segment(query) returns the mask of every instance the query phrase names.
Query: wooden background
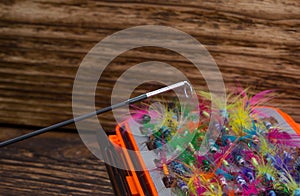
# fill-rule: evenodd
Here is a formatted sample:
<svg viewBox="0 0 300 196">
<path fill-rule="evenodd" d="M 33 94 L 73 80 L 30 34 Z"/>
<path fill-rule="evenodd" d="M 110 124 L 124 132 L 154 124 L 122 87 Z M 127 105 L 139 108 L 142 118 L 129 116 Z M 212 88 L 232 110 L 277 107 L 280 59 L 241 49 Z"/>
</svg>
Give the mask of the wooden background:
<svg viewBox="0 0 300 196">
<path fill-rule="evenodd" d="M 158 3 L 152 0 L 140 1 L 131 1 L 39 0 L 1 0 L 0 6 L 0 141 L 40 127 L 46 126 L 72 117 L 71 98 L 73 81 L 78 67 L 86 53 L 98 42 L 105 37 L 117 31 L 138 25 L 155 24 L 171 26 L 190 34 L 206 46 L 221 70 L 227 87 L 233 86 L 239 83 L 245 87 L 251 86 L 252 93 L 268 89 L 276 89 L 278 97 L 273 100 L 271 104 L 290 114 L 296 121 L 300 122 L 299 104 L 300 73 L 300 0 L 263 0 L 259 1 L 249 0 L 241 2 L 237 0 L 194 1 L 169 0 Z M 37 193 L 41 195 L 89 195 L 93 193 L 98 195 L 113 194 L 104 166 L 85 148 L 72 126 L 56 132 L 48 133 L 20 143 L 0 149 L 0 193 L 6 195 L 23 195 Z M 100 108 L 110 104 L 110 94 L 113 83 L 125 67 L 141 62 L 153 60 L 166 62 L 178 67 L 185 68 L 194 85 L 199 89 L 205 88 L 205 82 L 193 77 L 193 72 L 188 69 L 189 63 L 180 56 L 166 50 L 149 47 L 126 52 L 112 62 L 112 69 L 107 71 L 101 80 L 104 87 L 97 89 L 97 98 L 96 105 Z M 100 118 L 105 130 L 112 130 L 115 124 L 109 113 Z"/>
</svg>

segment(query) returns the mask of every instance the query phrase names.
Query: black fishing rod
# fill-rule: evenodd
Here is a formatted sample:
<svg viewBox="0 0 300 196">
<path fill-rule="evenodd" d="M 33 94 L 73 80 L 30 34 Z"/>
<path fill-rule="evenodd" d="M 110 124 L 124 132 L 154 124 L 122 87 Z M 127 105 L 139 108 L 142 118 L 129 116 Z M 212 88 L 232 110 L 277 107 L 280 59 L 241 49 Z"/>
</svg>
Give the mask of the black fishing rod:
<svg viewBox="0 0 300 196">
<path fill-rule="evenodd" d="M 186 86 L 190 88 L 188 90 L 192 91 L 191 85 L 186 81 L 183 81 L 152 91 L 127 100 L 98 110 L 78 117 L 61 122 L 41 129 L 34 131 L 30 133 L 19 136 L 15 138 L 4 141 L 0 143 L 0 147 L 3 147 L 23 140 L 42 134 L 61 127 L 66 126 L 71 124 L 91 117 L 97 115 L 110 111 L 117 108 L 123 107 L 127 105 L 141 101 L 153 96 L 181 87 Z M 184 90 L 187 97 L 187 93 L 186 88 Z"/>
</svg>

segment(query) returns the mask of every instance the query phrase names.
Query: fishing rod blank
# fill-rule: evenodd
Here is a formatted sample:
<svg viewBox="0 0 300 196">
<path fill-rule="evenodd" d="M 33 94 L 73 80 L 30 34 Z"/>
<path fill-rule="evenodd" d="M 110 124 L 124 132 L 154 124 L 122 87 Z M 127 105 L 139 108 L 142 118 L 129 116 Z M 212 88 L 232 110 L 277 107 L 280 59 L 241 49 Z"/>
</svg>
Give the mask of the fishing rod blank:
<svg viewBox="0 0 300 196">
<path fill-rule="evenodd" d="M 100 109 L 96 111 L 71 119 L 49 126 L 32 132 L 27 134 L 22 135 L 15 138 L 4 141 L 0 143 L 0 147 L 2 147 L 21 141 L 47 132 L 61 127 L 66 126 L 71 124 L 91 117 L 97 115 L 110 111 L 114 109 L 118 108 L 134 103 L 144 100 L 148 98 L 179 87 L 186 86 L 184 87 L 189 87 L 188 91 L 192 92 L 192 89 L 190 84 L 186 81 L 182 81 L 169 86 L 158 89 L 138 96 L 116 104 Z M 185 95 L 188 97 L 187 88 L 184 88 Z"/>
</svg>

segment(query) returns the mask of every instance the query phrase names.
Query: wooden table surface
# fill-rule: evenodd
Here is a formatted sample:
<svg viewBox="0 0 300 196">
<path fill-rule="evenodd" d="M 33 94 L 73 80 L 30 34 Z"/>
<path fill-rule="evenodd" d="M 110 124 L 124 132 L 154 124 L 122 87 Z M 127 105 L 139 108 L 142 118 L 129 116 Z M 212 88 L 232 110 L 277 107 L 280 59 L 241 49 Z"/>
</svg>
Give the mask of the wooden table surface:
<svg viewBox="0 0 300 196">
<path fill-rule="evenodd" d="M 154 24 L 171 26 L 192 35 L 206 47 L 213 57 L 221 70 L 226 86 L 230 88 L 238 83 L 245 87 L 251 86 L 250 93 L 268 89 L 276 89 L 277 97 L 269 104 L 280 108 L 292 116 L 296 121 L 300 123 L 300 81 L 300 0 L 246 0 L 242 2 L 237 0 L 198 1 L 168 0 L 158 3 L 152 0 L 115 1 L 57 0 L 2 0 L 0 6 L 0 141 L 4 140 L 41 127 L 47 126 L 72 117 L 72 85 L 78 67 L 84 56 L 97 42 L 117 31 L 139 25 Z M 113 193 L 104 165 L 92 155 L 82 143 L 73 126 L 66 128 L 0 149 L 0 195 L 109 195 Z M 126 52 L 112 62 L 111 67 L 101 78 L 101 86 L 97 90 L 96 106 L 100 108 L 109 105 L 112 86 L 124 69 L 141 62 L 153 60 L 165 62 L 184 69 L 194 85 L 198 89 L 205 89 L 205 81 L 200 77 L 196 77 L 189 67 L 189 63 L 179 55 L 162 49 L 148 47 Z M 112 130 L 115 124 L 110 113 L 100 119 L 106 131 Z"/>
</svg>

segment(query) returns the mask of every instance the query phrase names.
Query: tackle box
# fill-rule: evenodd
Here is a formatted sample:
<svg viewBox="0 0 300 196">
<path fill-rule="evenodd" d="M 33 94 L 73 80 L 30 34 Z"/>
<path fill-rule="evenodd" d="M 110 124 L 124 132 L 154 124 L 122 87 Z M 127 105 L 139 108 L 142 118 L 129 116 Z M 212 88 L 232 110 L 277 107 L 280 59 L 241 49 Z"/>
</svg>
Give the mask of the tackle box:
<svg viewBox="0 0 300 196">
<path fill-rule="evenodd" d="M 163 183 L 161 171 L 157 170 L 147 170 L 145 163 L 154 162 L 157 157 L 153 151 L 153 156 L 149 156 L 148 152 L 146 158 L 141 151 L 146 151 L 143 144 L 148 141 L 148 137 L 132 133 L 139 133 L 141 124 L 128 120 L 116 126 L 115 133 L 108 136 L 111 142 L 124 148 L 136 151 L 136 153 L 130 154 L 124 150 L 112 153 L 108 148 L 104 153 L 110 159 L 120 159 L 118 161 L 123 161 L 124 164 L 127 164 L 130 170 L 122 170 L 106 164 L 107 170 L 116 195 L 128 195 L 137 196 L 148 195 L 154 196 L 158 195 L 162 196 L 173 195 L 171 188 L 167 188 Z M 256 110 L 266 115 L 265 116 L 274 118 L 283 129 L 287 130 L 287 132 L 300 134 L 300 124 L 297 124 L 290 116 L 278 109 L 270 107 L 260 107 Z M 135 171 L 135 167 L 140 168 L 146 168 L 142 171 Z"/>
</svg>

